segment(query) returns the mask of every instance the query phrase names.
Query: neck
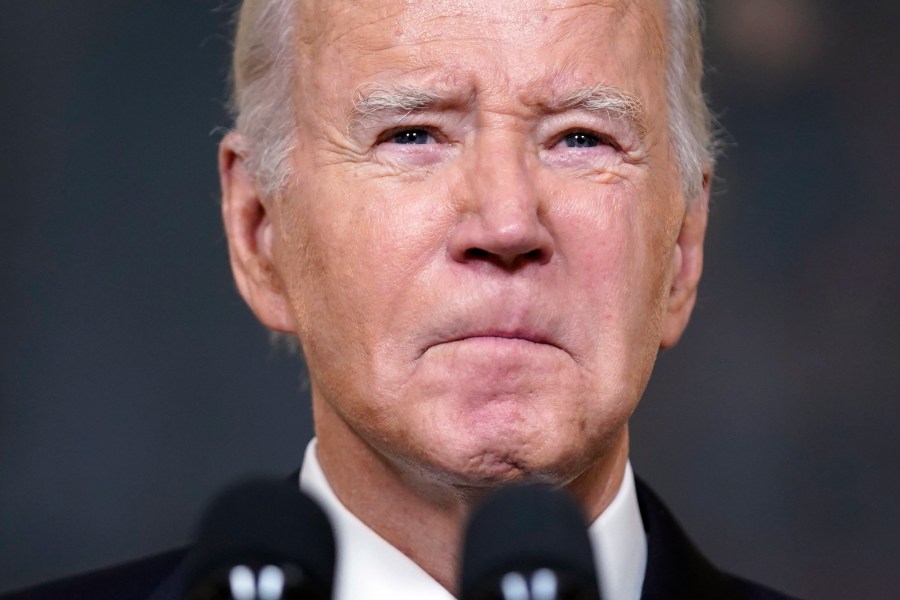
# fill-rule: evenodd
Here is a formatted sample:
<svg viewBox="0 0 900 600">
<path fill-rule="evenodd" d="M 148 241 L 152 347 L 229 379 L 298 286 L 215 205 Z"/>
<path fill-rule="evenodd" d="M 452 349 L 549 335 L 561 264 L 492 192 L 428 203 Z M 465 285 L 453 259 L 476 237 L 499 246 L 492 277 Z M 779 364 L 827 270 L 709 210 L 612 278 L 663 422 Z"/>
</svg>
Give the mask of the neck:
<svg viewBox="0 0 900 600">
<path fill-rule="evenodd" d="M 314 401 L 315 422 L 318 436 L 317 458 L 335 495 L 347 509 L 388 542 L 406 555 L 454 595 L 458 581 L 463 531 L 470 512 L 491 489 L 464 487 L 447 483 L 430 475 L 426 469 L 415 469 L 392 460 L 377 451 L 364 441 L 333 411 Z M 626 428 L 604 455 L 593 462 L 580 474 L 565 485 L 582 504 L 590 520 L 599 516 L 611 502 L 621 486 L 628 454 L 628 437 Z"/>
</svg>

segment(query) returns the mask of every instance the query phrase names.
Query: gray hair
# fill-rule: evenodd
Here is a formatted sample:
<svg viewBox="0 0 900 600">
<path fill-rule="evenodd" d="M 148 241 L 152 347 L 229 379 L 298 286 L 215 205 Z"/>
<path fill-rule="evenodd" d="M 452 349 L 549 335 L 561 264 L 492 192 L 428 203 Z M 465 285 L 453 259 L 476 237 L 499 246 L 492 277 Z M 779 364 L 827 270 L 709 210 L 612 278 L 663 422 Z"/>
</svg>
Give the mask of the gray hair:
<svg viewBox="0 0 900 600">
<path fill-rule="evenodd" d="M 254 174 L 264 196 L 276 194 L 286 186 L 292 176 L 291 155 L 296 143 L 296 124 L 292 96 L 296 73 L 294 40 L 295 8 L 301 0 L 244 0 L 238 15 L 232 68 L 233 92 L 230 106 L 235 120 L 235 129 L 242 134 L 249 145 L 245 150 L 248 169 Z M 681 176 L 685 198 L 689 201 L 701 196 L 704 177 L 714 166 L 716 150 L 711 115 L 701 88 L 703 71 L 700 0 L 669 0 L 668 64 L 666 78 L 670 136 Z"/>
<path fill-rule="evenodd" d="M 711 111 L 702 90 L 703 62 L 702 30 L 703 16 L 699 0 L 669 0 L 668 62 L 666 76 L 669 131 L 681 175 L 684 195 L 689 202 L 699 197 L 703 191 L 704 177 L 708 176 L 714 166 L 718 146 L 715 137 Z"/>
<path fill-rule="evenodd" d="M 296 145 L 296 122 L 293 107 L 293 92 L 296 72 L 294 42 L 296 0 L 244 0 L 237 15 L 231 76 L 233 89 L 229 107 L 235 122 L 235 130 L 242 134 L 249 147 L 244 148 L 247 168 L 254 176 L 263 195 L 272 196 L 285 188 L 292 174 L 291 155 Z"/>
</svg>

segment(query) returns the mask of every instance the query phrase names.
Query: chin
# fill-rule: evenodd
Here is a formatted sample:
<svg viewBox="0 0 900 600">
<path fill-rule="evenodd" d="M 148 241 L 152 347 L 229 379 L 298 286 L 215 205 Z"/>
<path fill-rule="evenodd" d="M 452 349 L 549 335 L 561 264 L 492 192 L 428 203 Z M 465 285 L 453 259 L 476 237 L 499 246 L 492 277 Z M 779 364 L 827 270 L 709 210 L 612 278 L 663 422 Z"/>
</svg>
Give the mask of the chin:
<svg viewBox="0 0 900 600">
<path fill-rule="evenodd" d="M 429 468 L 439 479 L 456 487 L 493 488 L 516 483 L 541 483 L 551 485 L 565 485 L 574 479 L 589 463 L 586 453 L 579 451 L 571 442 L 565 443 L 561 440 L 547 440 L 539 436 L 527 436 L 469 440 L 462 444 L 442 444 L 440 448 L 431 448 Z"/>
<path fill-rule="evenodd" d="M 527 385 L 514 380 L 515 386 L 482 385 L 478 390 L 459 384 L 454 390 L 442 384 L 437 394 L 433 388 L 404 396 L 416 398 L 427 397 L 428 401 L 395 402 L 388 419 L 379 422 L 390 430 L 370 431 L 370 438 L 381 442 L 372 444 L 413 479 L 456 488 L 493 488 L 520 482 L 543 483 L 558 486 L 567 485 L 612 451 L 630 415 L 624 402 L 599 402 L 593 389 L 556 387 L 550 390 L 538 385 Z"/>
</svg>

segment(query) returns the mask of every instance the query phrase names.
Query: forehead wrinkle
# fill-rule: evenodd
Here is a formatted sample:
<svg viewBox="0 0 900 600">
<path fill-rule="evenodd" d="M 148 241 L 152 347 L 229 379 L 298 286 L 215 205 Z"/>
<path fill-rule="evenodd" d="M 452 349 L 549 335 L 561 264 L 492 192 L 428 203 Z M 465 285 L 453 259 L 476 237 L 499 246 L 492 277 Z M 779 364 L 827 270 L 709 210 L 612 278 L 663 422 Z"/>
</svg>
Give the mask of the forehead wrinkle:
<svg viewBox="0 0 900 600">
<path fill-rule="evenodd" d="M 295 40 L 302 46 L 312 50 L 334 45 L 346 37 L 362 29 L 370 27 L 391 29 L 401 17 L 404 11 L 402 4 L 383 2 L 378 2 L 376 6 L 360 7 L 355 2 L 328 0 L 307 0 L 297 3 Z"/>
<path fill-rule="evenodd" d="M 615 24 L 626 14 L 634 0 L 557 0 L 518 0 L 517 10 L 511 12 L 504 2 L 496 2 L 486 3 L 479 0 L 452 0 L 448 2 L 414 2 L 407 0 L 406 4 L 407 10 L 403 16 L 403 22 L 412 31 L 422 24 L 448 20 L 454 24 L 473 17 L 494 27 L 494 39 L 501 40 L 505 38 L 504 31 L 513 28 L 518 32 L 544 28 L 549 17 L 559 13 L 564 13 L 586 8 L 599 8 L 612 11 Z"/>
<path fill-rule="evenodd" d="M 584 19 L 583 10 L 602 10 L 610 14 L 609 27 L 615 31 L 619 28 L 630 12 L 632 0 L 610 0 L 606 1 L 586 0 L 575 4 L 556 7 L 536 9 L 534 10 L 545 15 L 558 15 L 559 23 L 565 25 L 571 22 L 579 23 Z"/>
<path fill-rule="evenodd" d="M 661 62 L 665 60 L 668 50 L 667 46 L 668 34 L 668 16 L 665 7 L 660 8 L 657 2 L 655 10 L 652 6 L 636 5 L 637 19 L 643 39 L 648 43 L 651 56 Z"/>
<path fill-rule="evenodd" d="M 634 0 L 584 0 L 580 2 L 568 4 L 562 6 L 542 7 L 533 9 L 535 12 L 542 13 L 566 12 L 574 9 L 591 8 L 596 8 L 610 10 L 614 13 L 616 23 L 620 21 L 624 17 Z"/>
<path fill-rule="evenodd" d="M 390 35 L 370 40 L 363 46 L 351 42 L 348 49 L 355 48 L 370 65 L 378 64 L 375 70 L 388 74 L 390 79 L 414 76 L 415 72 L 431 72 L 431 76 L 418 80 L 426 83 L 367 83 L 358 87 L 342 108 L 348 129 L 358 124 L 360 120 L 396 116 L 403 118 L 411 113 L 439 107 L 472 105 L 475 100 L 483 100 L 490 106 L 497 100 L 503 103 L 502 95 L 539 111 L 544 105 L 607 112 L 628 122 L 641 138 L 647 130 L 646 110 L 640 99 L 621 90 L 593 83 L 598 80 L 586 72 L 580 83 L 573 77 L 566 77 L 563 67 L 547 68 L 564 76 L 555 78 L 546 72 L 528 82 L 512 83 L 500 63 L 487 70 L 471 74 L 462 63 L 455 69 L 442 65 L 443 73 L 435 73 L 433 69 L 448 58 L 443 48 L 431 48 L 432 43 L 443 44 L 443 39 L 422 39 L 414 54 L 394 57 L 392 51 L 417 44 L 405 36 L 402 24 Z M 542 10 L 534 9 L 534 13 L 555 13 L 561 16 L 551 18 L 576 22 L 584 17 L 582 10 L 600 11 L 609 14 L 601 30 L 630 36 L 623 30 L 624 21 L 638 21 L 636 34 L 651 38 L 664 26 L 651 6 L 632 0 L 585 0 L 572 5 L 546 7 Z M 374 22 L 361 23 L 348 12 L 348 3 L 335 2 L 321 10 L 305 11 L 305 42 L 313 42 L 309 34 L 316 33 L 315 49 L 307 47 L 306 57 L 313 58 L 309 53 L 323 50 L 325 41 L 343 39 L 342 45 L 347 45 L 349 33 Z M 389 11 L 384 3 L 372 18 L 386 26 L 405 13 L 405 9 Z M 475 37 L 469 43 L 491 55 L 495 61 L 506 62 L 504 54 L 486 49 L 494 40 Z M 578 88 L 561 97 L 535 98 L 534 90 L 547 95 L 555 90 L 570 90 L 579 83 Z M 431 14 L 432 19 L 450 17 L 445 14 Z M 333 21 L 342 21 L 343 27 L 336 27 Z M 310 69 L 304 69 L 306 78 L 311 75 Z M 463 99 L 462 87 L 470 97 Z M 578 56 L 570 58 L 578 63 Z M 307 7 L 317 4 L 314 0 Z M 660 46 L 663 40 L 655 40 Z"/>
<path fill-rule="evenodd" d="M 602 41 L 604 37 L 626 35 L 638 35 L 648 42 L 651 53 L 656 58 L 664 56 L 666 39 L 663 32 L 666 12 L 665 7 L 660 7 L 660 0 L 619 0 L 595 1 L 588 0 L 570 6 L 547 9 L 545 13 L 560 13 L 559 22 L 563 27 L 559 28 L 557 36 L 553 41 L 559 42 L 573 30 L 581 30 L 584 17 L 582 10 L 604 10 L 609 17 L 600 31 L 595 32 L 598 42 Z"/>
</svg>

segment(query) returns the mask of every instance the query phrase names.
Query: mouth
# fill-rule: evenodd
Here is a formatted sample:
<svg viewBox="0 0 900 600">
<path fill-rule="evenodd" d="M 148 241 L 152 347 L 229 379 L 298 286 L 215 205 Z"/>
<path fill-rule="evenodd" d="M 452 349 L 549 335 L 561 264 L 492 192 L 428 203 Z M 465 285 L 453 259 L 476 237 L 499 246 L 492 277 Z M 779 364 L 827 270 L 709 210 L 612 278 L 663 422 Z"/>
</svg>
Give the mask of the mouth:
<svg viewBox="0 0 900 600">
<path fill-rule="evenodd" d="M 442 343 L 450 343 L 462 341 L 483 339 L 488 340 L 499 340 L 520 341 L 538 344 L 548 345 L 558 347 L 547 335 L 540 332 L 520 330 L 509 331 L 501 330 L 487 330 L 481 331 L 471 332 L 444 340 Z"/>
<path fill-rule="evenodd" d="M 546 333 L 538 330 L 520 329 L 508 330 L 507 329 L 489 329 L 468 331 L 440 339 L 426 347 L 423 353 L 440 346 L 465 343 L 492 345 L 525 344 L 536 345 L 563 350 L 565 350 Z"/>
</svg>

